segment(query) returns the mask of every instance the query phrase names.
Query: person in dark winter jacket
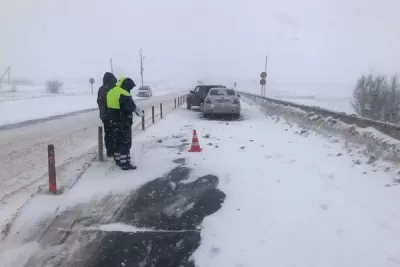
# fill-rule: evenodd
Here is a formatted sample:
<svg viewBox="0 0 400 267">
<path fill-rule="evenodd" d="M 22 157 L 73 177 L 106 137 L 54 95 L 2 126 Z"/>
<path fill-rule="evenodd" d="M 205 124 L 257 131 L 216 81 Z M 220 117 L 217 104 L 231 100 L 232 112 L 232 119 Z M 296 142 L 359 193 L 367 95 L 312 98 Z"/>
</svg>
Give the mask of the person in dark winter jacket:
<svg viewBox="0 0 400 267">
<path fill-rule="evenodd" d="M 116 164 L 124 170 L 132 170 L 136 169 L 136 166 L 132 165 L 130 159 L 130 152 L 132 141 L 132 132 L 131 127 L 133 123 L 133 113 L 135 113 L 139 116 L 142 116 L 141 111 L 136 109 L 137 107 L 132 98 L 130 92 L 136 85 L 132 79 L 128 78 L 121 78 L 118 82 L 115 87 L 110 90 L 107 94 L 107 116 L 110 120 L 112 128 L 112 138 L 114 157 Z"/>
<path fill-rule="evenodd" d="M 107 157 L 112 157 L 113 155 L 112 144 L 112 136 L 111 138 L 112 131 L 109 118 L 107 116 L 107 107 L 106 98 L 108 91 L 114 87 L 115 87 L 116 83 L 117 83 L 117 79 L 112 73 L 108 72 L 106 72 L 103 77 L 103 84 L 99 89 L 98 93 L 97 102 L 99 107 L 100 115 L 100 119 L 102 120 L 104 127 L 103 125 L 104 131 L 104 141 L 106 149 Z"/>
</svg>

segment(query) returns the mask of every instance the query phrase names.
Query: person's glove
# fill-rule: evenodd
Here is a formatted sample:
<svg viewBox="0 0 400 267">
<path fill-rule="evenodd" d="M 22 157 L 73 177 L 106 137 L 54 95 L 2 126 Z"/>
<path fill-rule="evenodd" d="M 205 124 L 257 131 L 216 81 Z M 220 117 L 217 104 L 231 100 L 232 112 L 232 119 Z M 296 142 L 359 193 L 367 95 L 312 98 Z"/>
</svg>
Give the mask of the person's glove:
<svg viewBox="0 0 400 267">
<path fill-rule="evenodd" d="M 135 114 L 140 117 L 143 117 L 144 116 L 143 111 L 139 108 L 137 107 L 135 111 Z"/>
</svg>

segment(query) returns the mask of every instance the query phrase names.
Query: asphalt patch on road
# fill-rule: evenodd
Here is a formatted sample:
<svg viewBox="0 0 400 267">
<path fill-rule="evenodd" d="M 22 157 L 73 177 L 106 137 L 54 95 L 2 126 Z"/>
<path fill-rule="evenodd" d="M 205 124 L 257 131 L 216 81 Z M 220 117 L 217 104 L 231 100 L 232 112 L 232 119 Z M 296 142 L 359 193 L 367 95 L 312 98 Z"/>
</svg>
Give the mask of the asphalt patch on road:
<svg viewBox="0 0 400 267">
<path fill-rule="evenodd" d="M 100 232 L 99 236 L 100 240 L 98 248 L 89 260 L 73 266 L 98 267 L 127 266 L 154 267 L 195 267 L 194 263 L 190 258 L 193 252 L 199 247 L 201 239 L 200 226 L 205 217 L 219 211 L 226 197 L 224 193 L 216 188 L 219 181 L 218 176 L 208 175 L 200 177 L 193 181 L 187 181 L 191 172 L 189 168 L 180 165 L 165 175 L 144 185 L 130 196 L 129 200 L 116 218 L 115 222 L 142 228 L 151 229 L 151 232 Z M 184 162 L 184 159 L 176 159 L 180 162 Z"/>
<path fill-rule="evenodd" d="M 182 142 L 181 144 L 173 145 L 166 146 L 166 148 L 176 148 L 181 152 L 185 151 L 187 148 L 188 150 L 188 148 L 190 144 L 189 142 Z"/>
<path fill-rule="evenodd" d="M 172 161 L 175 163 L 180 164 L 185 164 L 186 163 L 186 159 L 184 158 L 178 158 Z"/>
</svg>

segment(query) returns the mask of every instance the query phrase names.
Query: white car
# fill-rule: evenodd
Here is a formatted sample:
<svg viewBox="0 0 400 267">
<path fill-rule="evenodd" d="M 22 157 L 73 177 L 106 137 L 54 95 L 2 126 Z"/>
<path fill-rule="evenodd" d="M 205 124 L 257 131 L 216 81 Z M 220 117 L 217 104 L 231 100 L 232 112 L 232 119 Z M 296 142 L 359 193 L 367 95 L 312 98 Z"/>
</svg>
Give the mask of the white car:
<svg viewBox="0 0 400 267">
<path fill-rule="evenodd" d="M 212 88 L 208 93 L 201 108 L 205 117 L 215 114 L 228 115 L 233 115 L 237 118 L 241 117 L 240 116 L 241 109 L 240 96 L 236 94 L 235 89 L 225 88 Z"/>
<path fill-rule="evenodd" d="M 137 96 L 140 97 L 152 97 L 152 90 L 150 86 L 146 85 L 142 86 L 137 90 Z"/>
</svg>

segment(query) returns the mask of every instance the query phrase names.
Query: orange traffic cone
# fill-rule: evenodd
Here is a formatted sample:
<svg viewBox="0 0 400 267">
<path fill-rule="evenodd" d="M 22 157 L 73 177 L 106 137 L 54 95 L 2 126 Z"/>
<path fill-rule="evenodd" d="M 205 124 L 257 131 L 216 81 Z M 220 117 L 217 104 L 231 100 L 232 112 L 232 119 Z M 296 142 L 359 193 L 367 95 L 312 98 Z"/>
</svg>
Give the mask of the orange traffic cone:
<svg viewBox="0 0 400 267">
<path fill-rule="evenodd" d="M 202 148 L 200 147 L 197 135 L 196 130 L 193 130 L 193 135 L 191 148 L 190 148 L 189 152 L 201 152 L 202 150 Z"/>
</svg>

